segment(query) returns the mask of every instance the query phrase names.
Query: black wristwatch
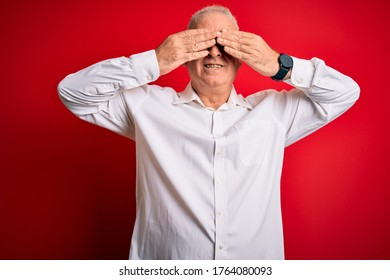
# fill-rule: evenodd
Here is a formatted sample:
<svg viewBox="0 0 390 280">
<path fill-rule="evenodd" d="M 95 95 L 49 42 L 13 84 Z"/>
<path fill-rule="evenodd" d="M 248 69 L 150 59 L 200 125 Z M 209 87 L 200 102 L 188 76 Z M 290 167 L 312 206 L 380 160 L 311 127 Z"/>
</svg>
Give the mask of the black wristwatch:
<svg viewBox="0 0 390 280">
<path fill-rule="evenodd" d="M 293 65 L 293 59 L 289 56 L 286 54 L 280 54 L 278 60 L 280 67 L 279 71 L 273 76 L 271 78 L 276 81 L 282 81 L 290 70 L 292 69 Z"/>
</svg>

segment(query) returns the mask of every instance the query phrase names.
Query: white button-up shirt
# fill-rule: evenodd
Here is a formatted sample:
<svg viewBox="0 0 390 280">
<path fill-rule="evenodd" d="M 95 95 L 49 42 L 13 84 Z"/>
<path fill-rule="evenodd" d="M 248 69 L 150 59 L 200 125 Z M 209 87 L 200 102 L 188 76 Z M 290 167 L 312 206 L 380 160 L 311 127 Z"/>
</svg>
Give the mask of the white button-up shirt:
<svg viewBox="0 0 390 280">
<path fill-rule="evenodd" d="M 130 252 L 130 259 L 284 259 L 284 251 L 280 196 L 280 181 L 284 148 L 324 125 L 348 109 L 358 98 L 359 88 L 353 80 L 328 67 L 320 59 L 305 60 L 294 58 L 294 68 L 289 83 L 294 86 L 294 90 L 278 92 L 273 90 L 262 91 L 244 98 L 233 90 L 228 101 L 216 110 L 206 107 L 189 84 L 183 92 L 178 93 L 173 89 L 146 84 L 159 78 L 159 70 L 154 50 L 127 57 L 123 57 L 100 62 L 65 78 L 59 85 L 60 97 L 66 106 L 80 118 L 111 130 L 136 141 L 137 174 L 136 183 L 137 212 Z"/>
</svg>

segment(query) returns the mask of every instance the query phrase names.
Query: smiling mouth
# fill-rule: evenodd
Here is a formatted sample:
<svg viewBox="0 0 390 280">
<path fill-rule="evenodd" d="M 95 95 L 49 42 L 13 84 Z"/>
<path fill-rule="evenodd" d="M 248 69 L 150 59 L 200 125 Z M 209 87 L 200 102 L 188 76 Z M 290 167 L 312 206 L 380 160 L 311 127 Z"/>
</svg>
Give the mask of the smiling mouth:
<svg viewBox="0 0 390 280">
<path fill-rule="evenodd" d="M 204 64 L 204 67 L 208 69 L 218 69 L 223 68 L 223 65 L 219 64 Z"/>
</svg>

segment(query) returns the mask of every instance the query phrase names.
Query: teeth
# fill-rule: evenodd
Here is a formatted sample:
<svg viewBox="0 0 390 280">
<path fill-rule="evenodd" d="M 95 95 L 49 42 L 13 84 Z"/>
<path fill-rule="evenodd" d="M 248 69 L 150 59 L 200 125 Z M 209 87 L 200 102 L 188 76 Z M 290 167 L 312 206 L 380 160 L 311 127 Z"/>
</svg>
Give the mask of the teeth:
<svg viewBox="0 0 390 280">
<path fill-rule="evenodd" d="M 221 68 L 224 66 L 217 64 L 206 64 L 205 67 L 209 69 L 212 68 Z"/>
</svg>

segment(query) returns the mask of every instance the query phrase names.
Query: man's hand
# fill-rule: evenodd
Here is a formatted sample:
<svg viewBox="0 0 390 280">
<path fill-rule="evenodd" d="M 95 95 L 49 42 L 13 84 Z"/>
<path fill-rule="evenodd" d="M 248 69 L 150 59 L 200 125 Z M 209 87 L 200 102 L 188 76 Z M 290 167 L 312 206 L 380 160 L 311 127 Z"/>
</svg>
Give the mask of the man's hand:
<svg viewBox="0 0 390 280">
<path fill-rule="evenodd" d="M 155 50 L 161 75 L 167 74 L 181 65 L 189 61 L 195 60 L 206 56 L 210 53 L 206 50 L 216 44 L 216 39 L 215 41 L 216 34 L 215 32 L 211 32 L 205 29 L 194 29 L 192 30 L 188 30 L 171 35 Z"/>
<path fill-rule="evenodd" d="M 265 76 L 272 76 L 276 74 L 280 68 L 278 61 L 279 53 L 269 47 L 267 43 L 259 36 L 255 34 L 239 31 L 238 30 L 230 31 L 223 30 L 223 31 L 217 33 L 217 43 L 223 46 L 226 53 L 244 62 L 256 71 Z"/>
</svg>

